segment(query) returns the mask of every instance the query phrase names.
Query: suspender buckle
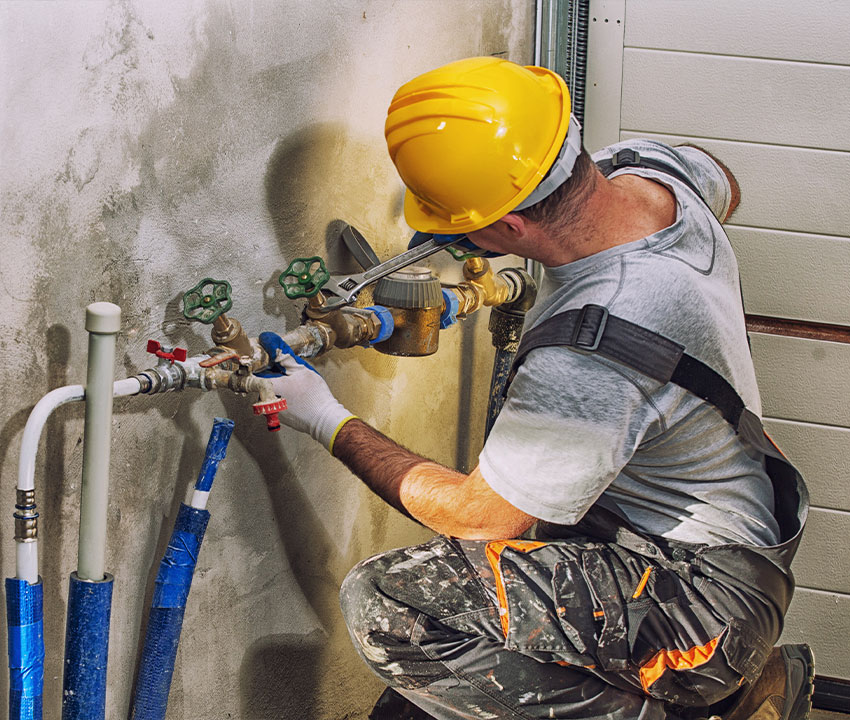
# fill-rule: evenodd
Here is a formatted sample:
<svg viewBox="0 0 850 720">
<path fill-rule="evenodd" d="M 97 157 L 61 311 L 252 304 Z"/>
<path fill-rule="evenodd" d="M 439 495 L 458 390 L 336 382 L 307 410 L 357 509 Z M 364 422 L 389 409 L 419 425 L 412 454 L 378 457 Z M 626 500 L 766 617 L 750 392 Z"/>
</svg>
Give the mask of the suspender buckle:
<svg viewBox="0 0 850 720">
<path fill-rule="evenodd" d="M 598 349 L 607 324 L 609 313 L 608 308 L 595 304 L 586 304 L 581 310 L 573 331 L 571 345 L 581 350 L 592 352 Z"/>
<path fill-rule="evenodd" d="M 640 154 L 636 151 L 631 149 L 624 149 L 615 153 L 612 157 L 612 165 L 615 170 L 624 167 L 638 166 L 640 164 L 641 160 Z"/>
</svg>

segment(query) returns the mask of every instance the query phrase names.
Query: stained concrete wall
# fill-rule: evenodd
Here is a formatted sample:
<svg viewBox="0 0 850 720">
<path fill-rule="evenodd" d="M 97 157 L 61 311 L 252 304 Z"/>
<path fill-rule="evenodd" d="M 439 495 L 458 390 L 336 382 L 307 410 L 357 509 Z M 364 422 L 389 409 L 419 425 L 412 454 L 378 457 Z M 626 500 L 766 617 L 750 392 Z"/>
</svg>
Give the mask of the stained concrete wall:
<svg viewBox="0 0 850 720">
<path fill-rule="evenodd" d="M 395 89 L 408 78 L 437 64 L 469 55 L 496 54 L 527 63 L 532 53 L 533 3 L 525 0 L 343 0 L 167 2 L 163 1 L 41 2 L 0 2 L 0 76 L 1 80 L 0 343 L 0 468 L 2 480 L 2 574 L 14 576 L 12 511 L 20 436 L 30 409 L 48 389 L 85 381 L 84 306 L 95 300 L 116 302 L 124 312 L 116 376 L 130 376 L 153 362 L 143 349 L 148 337 L 200 351 L 208 346 L 206 327 L 185 322 L 180 313 L 180 295 L 206 275 L 231 281 L 234 312 L 253 336 L 263 330 L 285 331 L 297 325 L 301 304 L 284 298 L 275 278 L 295 256 L 322 254 L 335 269 L 354 269 L 335 240 L 342 220 L 364 231 L 382 258 L 400 250 L 409 234 L 401 216 L 401 191 L 381 136 L 386 107 Z M 288 430 L 270 436 L 241 397 L 196 392 L 120 400 L 115 407 L 107 569 L 115 575 L 107 717 L 126 717 L 152 581 L 185 488 L 197 472 L 213 416 L 226 415 L 236 420 L 236 432 L 210 500 L 212 516 L 191 595 L 171 695 L 169 718 L 363 718 L 381 689 L 352 651 L 337 608 L 338 583 L 355 562 L 381 549 L 425 538 L 429 534 L 383 506 L 317 444 Z M 452 467 L 471 468 L 481 442 L 491 351 L 484 317 L 443 333 L 439 354 L 427 359 L 395 359 L 364 349 L 333 352 L 318 363 L 342 402 L 401 442 Z M 46 623 L 45 718 L 59 716 L 67 576 L 75 568 L 82 445 L 82 406 L 65 406 L 48 422 L 37 469 Z M 450 258 L 433 262 L 451 280 L 458 272 Z M 0 692 L 7 694 L 9 677 L 2 673 Z"/>
</svg>

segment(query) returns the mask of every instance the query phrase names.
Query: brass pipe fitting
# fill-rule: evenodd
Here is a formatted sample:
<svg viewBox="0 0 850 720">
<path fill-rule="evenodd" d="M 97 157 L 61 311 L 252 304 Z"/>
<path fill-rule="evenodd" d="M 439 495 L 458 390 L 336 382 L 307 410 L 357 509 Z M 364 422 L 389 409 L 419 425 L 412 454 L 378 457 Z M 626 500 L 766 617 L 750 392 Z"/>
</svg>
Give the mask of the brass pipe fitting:
<svg viewBox="0 0 850 720">
<path fill-rule="evenodd" d="M 241 356 L 246 356 L 253 357 L 255 349 L 243 329 L 239 321 L 228 317 L 223 313 L 213 320 L 213 327 L 211 333 L 211 337 L 215 346 L 224 346 L 233 349 Z"/>
<path fill-rule="evenodd" d="M 464 264 L 463 273 L 467 282 L 479 286 L 483 291 L 483 305 L 490 307 L 501 304 L 510 300 L 512 288 L 503 277 L 495 273 L 487 260 L 479 257 L 467 258 Z"/>
<path fill-rule="evenodd" d="M 230 371 L 217 366 L 206 369 L 203 378 L 205 388 L 209 390 L 216 389 L 228 389 L 238 394 L 258 393 L 260 402 L 270 402 L 277 399 L 269 379 L 258 377 L 246 371 Z"/>
<path fill-rule="evenodd" d="M 35 489 L 25 490 L 18 489 L 16 493 L 16 500 L 15 513 L 13 514 L 15 529 L 14 539 L 17 541 L 27 542 L 36 540 L 38 536 L 38 514 L 35 501 Z"/>
<path fill-rule="evenodd" d="M 309 320 L 304 324 L 285 334 L 283 338 L 298 356 L 310 358 L 318 356 L 333 347 L 336 338 L 333 329 L 325 323 L 318 320 Z"/>
<path fill-rule="evenodd" d="M 459 305 L 457 315 L 458 318 L 464 318 L 481 308 L 484 304 L 484 289 L 479 285 L 466 281 L 464 281 L 456 285 L 447 287 L 458 299 Z"/>
<path fill-rule="evenodd" d="M 484 307 L 491 307 L 500 305 L 513 300 L 519 295 L 520 289 L 514 281 L 502 271 L 495 273 L 487 260 L 479 257 L 473 257 L 466 260 L 463 267 L 463 273 L 465 280 L 456 285 L 445 288 L 455 294 L 459 301 L 458 317 L 463 318 Z"/>
<path fill-rule="evenodd" d="M 334 347 L 343 349 L 365 344 L 377 337 L 380 331 L 380 322 L 374 312 L 365 308 L 345 307 L 329 311 L 322 310 L 321 306 L 310 303 L 306 309 L 306 314 L 313 325 L 322 326 L 328 340 L 324 345 L 322 352 Z"/>
</svg>

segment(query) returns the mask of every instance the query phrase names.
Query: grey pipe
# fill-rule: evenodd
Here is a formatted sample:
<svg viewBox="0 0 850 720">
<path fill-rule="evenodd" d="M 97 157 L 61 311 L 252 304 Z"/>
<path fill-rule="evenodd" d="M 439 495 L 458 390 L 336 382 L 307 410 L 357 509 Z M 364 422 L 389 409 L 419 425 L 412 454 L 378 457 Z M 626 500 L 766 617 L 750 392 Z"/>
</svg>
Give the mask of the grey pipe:
<svg viewBox="0 0 850 720">
<path fill-rule="evenodd" d="M 113 384 L 116 336 L 120 329 L 121 311 L 117 305 L 99 301 L 86 307 L 86 329 L 89 333 L 87 382 L 85 392 L 85 417 L 77 575 L 79 579 L 100 582 L 105 578 L 104 568 L 113 396 Z"/>
</svg>

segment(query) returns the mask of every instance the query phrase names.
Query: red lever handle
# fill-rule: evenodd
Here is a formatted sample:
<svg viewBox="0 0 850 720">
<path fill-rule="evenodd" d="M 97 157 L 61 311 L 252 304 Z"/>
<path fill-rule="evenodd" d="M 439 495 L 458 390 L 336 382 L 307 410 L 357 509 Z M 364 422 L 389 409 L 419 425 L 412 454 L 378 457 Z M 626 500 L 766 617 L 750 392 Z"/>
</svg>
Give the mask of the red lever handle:
<svg viewBox="0 0 850 720">
<path fill-rule="evenodd" d="M 176 347 L 170 352 L 165 351 L 160 342 L 150 339 L 147 344 L 147 352 L 155 355 L 160 358 L 167 359 L 172 363 L 176 360 L 182 362 L 187 359 L 187 350 L 182 348 Z"/>
</svg>

